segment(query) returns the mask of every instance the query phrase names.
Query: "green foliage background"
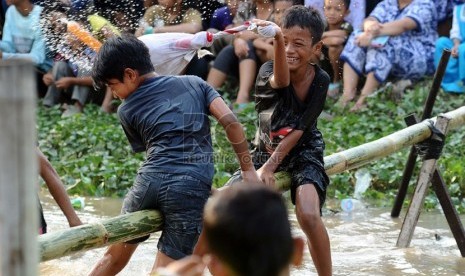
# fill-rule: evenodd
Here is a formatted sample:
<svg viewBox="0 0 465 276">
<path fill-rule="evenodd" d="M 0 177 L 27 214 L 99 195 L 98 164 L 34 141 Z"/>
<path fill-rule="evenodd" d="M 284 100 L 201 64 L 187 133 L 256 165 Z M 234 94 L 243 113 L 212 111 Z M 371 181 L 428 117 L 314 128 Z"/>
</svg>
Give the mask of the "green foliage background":
<svg viewBox="0 0 465 276">
<path fill-rule="evenodd" d="M 88 105 L 83 113 L 72 117 L 62 118 L 59 108 L 45 109 L 39 106 L 38 115 L 39 148 L 47 155 L 67 186 L 70 193 L 84 195 L 120 197 L 124 195 L 132 184 L 139 165 L 144 158 L 144 154 L 133 154 L 118 121 L 116 114 L 106 114 L 101 112 L 98 106 Z M 358 113 L 353 113 L 338 109 L 333 101 L 327 100 L 325 111 L 333 115 L 332 120 L 320 119 L 318 124 L 326 143 L 326 155 L 350 148 L 382 137 L 404 128 L 404 117 L 412 112 L 420 116 L 432 81 L 425 81 L 417 84 L 414 89 L 408 90 L 399 103 L 393 100 L 389 88 L 368 99 L 370 108 Z M 465 167 L 462 162 L 465 158 L 465 147 L 463 143 L 465 136 L 464 126 L 449 133 L 439 166 L 456 206 L 461 212 L 465 211 Z M 398 187 L 409 150 L 408 148 L 395 154 L 372 163 L 367 166 L 373 178 L 371 188 L 365 193 L 365 197 L 379 200 L 380 204 L 390 205 Z M 220 188 L 238 167 L 231 147 L 221 126 L 212 119 L 212 135 L 215 151 L 215 173 L 214 186 Z M 352 195 L 355 183 L 354 170 L 331 176 L 331 184 L 328 193 L 328 198 L 342 198 Z M 433 117 L 442 112 L 447 112 L 462 106 L 465 99 L 463 95 L 451 95 L 440 92 L 433 111 Z M 242 110 L 238 116 L 244 127 L 249 141 L 253 139 L 256 129 L 256 115 L 252 103 Z M 435 196 L 431 193 L 426 200 L 427 207 L 433 208 L 437 203 Z M 412 183 L 417 179 L 413 176 Z"/>
</svg>

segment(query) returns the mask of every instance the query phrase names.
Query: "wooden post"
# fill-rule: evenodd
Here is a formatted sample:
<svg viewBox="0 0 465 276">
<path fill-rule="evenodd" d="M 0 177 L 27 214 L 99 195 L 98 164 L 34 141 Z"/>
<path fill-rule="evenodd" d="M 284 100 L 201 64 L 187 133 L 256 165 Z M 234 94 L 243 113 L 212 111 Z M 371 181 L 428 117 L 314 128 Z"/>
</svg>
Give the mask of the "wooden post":
<svg viewBox="0 0 465 276">
<path fill-rule="evenodd" d="M 433 82 L 426 101 L 425 103 L 421 120 L 422 121 L 431 117 L 433 107 L 437 97 L 442 81 L 451 53 L 451 49 L 444 49 L 433 79 Z M 412 176 L 415 165 L 417 159 L 417 155 L 413 147 L 412 147 L 404 170 L 403 177 L 400 184 L 398 193 L 395 199 L 391 214 L 392 217 L 398 217 L 400 213 L 405 197 L 407 193 L 409 183 Z"/>
<path fill-rule="evenodd" d="M 36 133 L 35 115 L 36 81 L 34 66 L 29 61 L 10 60 L 12 61 L 0 61 L 0 275 L 17 276 L 37 275 L 38 253 L 36 240 L 38 231 L 38 214 L 36 193 L 37 179 Z"/>
<path fill-rule="evenodd" d="M 412 199 L 402 226 L 400 234 L 398 238 L 397 245 L 399 247 L 408 247 L 412 238 L 414 230 L 418 221 L 419 216 L 424 203 L 424 201 L 427 191 L 436 168 L 437 159 L 429 159 L 424 161 L 419 175 L 417 185 Z M 441 115 L 439 116 L 435 126 L 436 126 L 441 133 L 446 134 L 448 125 L 450 119 Z"/>
</svg>

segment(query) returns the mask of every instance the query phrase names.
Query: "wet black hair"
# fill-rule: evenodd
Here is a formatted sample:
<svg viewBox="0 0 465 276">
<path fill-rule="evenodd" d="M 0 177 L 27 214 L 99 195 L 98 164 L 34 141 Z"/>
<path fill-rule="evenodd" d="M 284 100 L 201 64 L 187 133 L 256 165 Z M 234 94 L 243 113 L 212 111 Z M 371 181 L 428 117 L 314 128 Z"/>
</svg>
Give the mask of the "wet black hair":
<svg viewBox="0 0 465 276">
<path fill-rule="evenodd" d="M 290 265 L 294 249 L 294 245 L 286 206 L 282 197 L 279 193 L 261 184 L 241 183 L 235 185 L 212 196 L 206 205 L 204 215 L 204 231 L 207 245 L 211 252 L 223 262 L 239 276 L 278 276 L 286 267 Z"/>
<path fill-rule="evenodd" d="M 295 5 L 286 10 L 283 16 L 282 28 L 287 29 L 297 26 L 309 30 L 312 37 L 312 43 L 314 44 L 320 41 L 325 28 L 325 21 L 322 17 L 319 11 L 312 7 L 307 7 L 300 5 Z"/>
<path fill-rule="evenodd" d="M 124 71 L 128 68 L 135 70 L 141 75 L 143 75 L 154 71 L 154 67 L 150 58 L 149 50 L 144 43 L 131 34 L 126 34 L 110 38 L 102 45 L 94 61 L 94 64 L 92 70 L 92 77 L 96 88 L 103 88 L 109 79 L 117 79 L 122 82 L 124 78 Z"/>
</svg>

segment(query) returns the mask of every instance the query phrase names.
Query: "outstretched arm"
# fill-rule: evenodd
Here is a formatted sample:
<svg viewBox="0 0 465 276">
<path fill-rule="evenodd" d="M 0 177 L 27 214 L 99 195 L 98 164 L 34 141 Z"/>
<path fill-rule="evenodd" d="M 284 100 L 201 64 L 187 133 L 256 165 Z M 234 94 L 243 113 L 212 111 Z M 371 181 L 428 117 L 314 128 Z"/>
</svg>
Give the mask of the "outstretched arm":
<svg viewBox="0 0 465 276">
<path fill-rule="evenodd" d="M 209 108 L 210 112 L 218 121 L 222 125 L 226 132 L 228 139 L 232 146 L 236 154 L 239 161 L 243 179 L 246 181 L 255 182 L 260 182 L 252 161 L 244 131 L 242 125 L 238 121 L 236 117 L 223 100 L 222 98 L 218 97 L 212 101 Z"/>
<path fill-rule="evenodd" d="M 69 198 L 63 184 L 60 179 L 58 174 L 44 154 L 37 147 L 37 152 L 39 159 L 39 163 L 40 175 L 44 180 L 52 196 L 55 200 L 63 212 L 67 219 L 70 227 L 81 225 L 82 223 L 72 206 Z"/>
<path fill-rule="evenodd" d="M 290 75 L 286 58 L 286 51 L 284 37 L 280 27 L 274 23 L 269 21 L 254 19 L 254 23 L 263 27 L 271 25 L 274 27 L 275 33 L 273 45 L 274 49 L 274 59 L 273 74 L 270 78 L 270 84 L 273 89 L 280 88 L 289 86 L 290 82 Z"/>
</svg>

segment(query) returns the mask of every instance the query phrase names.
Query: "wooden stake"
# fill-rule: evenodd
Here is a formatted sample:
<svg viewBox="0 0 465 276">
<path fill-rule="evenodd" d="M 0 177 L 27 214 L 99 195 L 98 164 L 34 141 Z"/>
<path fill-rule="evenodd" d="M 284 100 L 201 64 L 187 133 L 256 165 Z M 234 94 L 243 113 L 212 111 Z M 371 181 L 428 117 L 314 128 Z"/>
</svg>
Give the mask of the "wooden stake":
<svg viewBox="0 0 465 276">
<path fill-rule="evenodd" d="M 36 87 L 34 66 L 29 62 L 17 60 L 0 61 L 0 275 L 17 276 L 37 275 L 37 245 L 36 238 L 38 231 L 38 206 L 36 193 L 38 174 L 37 168 L 35 119 L 36 95 Z"/>
<path fill-rule="evenodd" d="M 399 235 L 397 243 L 397 247 L 408 247 L 411 241 L 421 210 L 423 206 L 425 197 L 431 182 L 432 176 L 436 169 L 437 159 L 430 159 L 424 161 L 420 171 L 417 184 L 412 200 L 410 204 Z M 450 119 L 444 116 L 439 116 L 435 126 L 441 133 L 446 134 L 448 126 Z"/>
</svg>

